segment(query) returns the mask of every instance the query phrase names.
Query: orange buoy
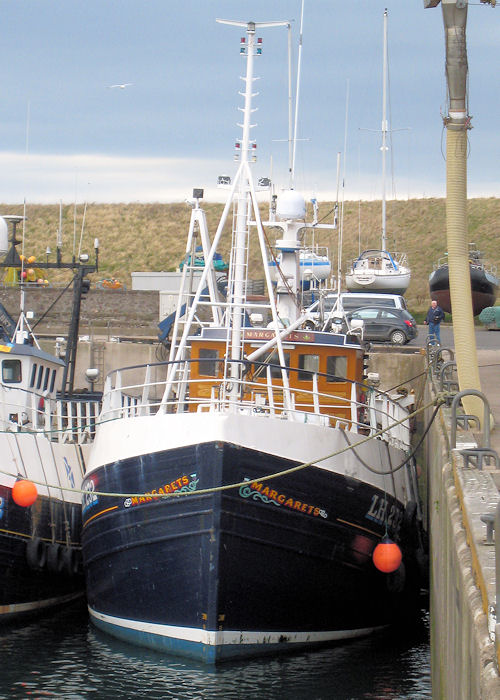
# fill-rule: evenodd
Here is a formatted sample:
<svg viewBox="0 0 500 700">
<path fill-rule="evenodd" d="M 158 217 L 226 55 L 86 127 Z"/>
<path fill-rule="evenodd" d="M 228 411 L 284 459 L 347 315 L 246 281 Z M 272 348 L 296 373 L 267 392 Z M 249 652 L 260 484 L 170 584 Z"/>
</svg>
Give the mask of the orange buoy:
<svg viewBox="0 0 500 700">
<path fill-rule="evenodd" d="M 387 537 L 384 537 L 381 541 L 375 548 L 372 556 L 375 567 L 383 573 L 392 573 L 398 569 L 402 560 L 402 551 L 396 543 Z"/>
<path fill-rule="evenodd" d="M 15 503 L 20 506 L 25 507 L 31 506 L 35 501 L 38 495 L 36 486 L 32 481 L 20 479 L 22 480 L 17 480 L 12 489 L 12 496 Z"/>
</svg>

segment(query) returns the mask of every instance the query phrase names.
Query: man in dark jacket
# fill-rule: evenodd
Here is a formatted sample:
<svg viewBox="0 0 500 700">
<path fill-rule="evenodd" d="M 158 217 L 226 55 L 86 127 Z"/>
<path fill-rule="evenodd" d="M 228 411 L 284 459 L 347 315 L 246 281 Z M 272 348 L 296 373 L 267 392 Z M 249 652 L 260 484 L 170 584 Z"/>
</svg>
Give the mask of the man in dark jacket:
<svg viewBox="0 0 500 700">
<path fill-rule="evenodd" d="M 440 333 L 440 323 L 445 317 L 444 311 L 438 305 L 436 300 L 432 300 L 431 305 L 428 311 L 424 324 L 429 326 L 429 336 L 431 344 L 441 344 Z"/>
</svg>

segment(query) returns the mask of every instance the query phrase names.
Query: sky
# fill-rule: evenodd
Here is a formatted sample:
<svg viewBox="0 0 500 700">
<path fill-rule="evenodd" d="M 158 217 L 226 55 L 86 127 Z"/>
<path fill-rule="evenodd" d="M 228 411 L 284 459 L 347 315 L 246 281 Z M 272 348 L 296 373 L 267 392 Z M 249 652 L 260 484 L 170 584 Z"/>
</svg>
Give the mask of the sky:
<svg viewBox="0 0 500 700">
<path fill-rule="evenodd" d="M 183 202 L 196 186 L 205 189 L 205 200 L 222 201 L 227 193 L 216 187 L 217 176 L 235 174 L 233 155 L 241 115 L 244 59 L 238 54 L 242 29 L 216 23 L 216 18 L 249 21 L 292 20 L 295 73 L 302 0 L 7 0 L 0 0 L 0 201 L 5 203 L 94 202 Z M 383 13 L 388 8 L 388 110 L 391 132 L 386 188 L 388 198 L 445 196 L 445 134 L 441 115 L 446 112 L 445 48 L 441 7 L 425 10 L 422 0 L 305 0 L 296 148 L 295 188 L 321 200 L 335 200 L 339 186 L 337 171 L 340 162 L 341 194 L 344 199 L 380 199 L 382 190 L 381 152 Z M 467 29 L 469 72 L 469 106 L 473 129 L 469 132 L 468 197 L 500 196 L 499 74 L 500 8 L 469 1 Z M 263 54 L 255 60 L 255 93 L 252 138 L 256 139 L 258 158 L 253 171 L 255 177 L 272 177 L 279 187 L 288 185 L 288 36 L 285 28 L 265 28 L 256 33 L 263 38 Z M 129 83 L 124 89 L 108 86 Z"/>
</svg>

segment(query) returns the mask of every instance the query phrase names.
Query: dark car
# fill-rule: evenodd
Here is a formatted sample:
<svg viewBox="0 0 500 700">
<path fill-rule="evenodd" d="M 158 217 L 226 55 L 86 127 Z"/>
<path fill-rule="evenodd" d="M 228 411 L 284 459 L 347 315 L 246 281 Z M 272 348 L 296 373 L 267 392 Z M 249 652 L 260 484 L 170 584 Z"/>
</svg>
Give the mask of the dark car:
<svg viewBox="0 0 500 700">
<path fill-rule="evenodd" d="M 349 322 L 353 320 L 362 320 L 364 329 L 363 338 L 368 341 L 389 342 L 395 345 L 404 345 L 417 336 L 418 331 L 416 322 L 409 312 L 403 309 L 399 309 L 379 306 L 370 306 L 361 308 L 346 314 L 346 318 Z"/>
</svg>

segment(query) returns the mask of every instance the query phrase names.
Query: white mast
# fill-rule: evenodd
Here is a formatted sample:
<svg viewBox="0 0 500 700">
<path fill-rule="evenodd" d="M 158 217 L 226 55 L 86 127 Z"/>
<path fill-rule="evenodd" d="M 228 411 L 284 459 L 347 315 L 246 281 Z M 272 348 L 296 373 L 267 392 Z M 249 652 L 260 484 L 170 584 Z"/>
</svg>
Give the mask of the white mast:
<svg viewBox="0 0 500 700">
<path fill-rule="evenodd" d="M 249 206 L 249 198 L 254 189 L 251 180 L 248 155 L 252 144 L 250 137 L 250 129 L 254 126 L 250 122 L 252 111 L 252 98 L 255 94 L 252 90 L 254 79 L 254 58 L 257 50 L 255 33 L 257 28 L 277 26 L 288 26 L 289 22 L 276 22 L 260 23 L 250 22 L 244 23 L 236 21 L 218 19 L 217 22 L 246 28 L 247 32 L 246 59 L 246 75 L 242 79 L 245 84 L 243 115 L 242 134 L 240 142 L 241 164 L 239 171 L 235 229 L 233 267 L 232 274 L 233 286 L 232 290 L 228 290 L 232 295 L 231 313 L 232 317 L 231 332 L 230 356 L 232 361 L 230 369 L 230 376 L 238 380 L 241 372 L 240 362 L 242 354 L 241 350 L 246 286 L 246 265 Z M 254 214 L 258 217 L 258 206 L 254 206 Z"/>
<path fill-rule="evenodd" d="M 388 12 L 386 8 L 384 12 L 383 53 L 383 94 L 382 117 L 382 123 L 381 127 L 382 135 L 382 144 L 381 148 L 382 152 L 382 236 L 381 247 L 384 252 L 387 248 L 386 239 L 386 168 L 387 136 L 388 126 L 386 112 L 387 108 L 386 103 L 387 81 L 387 22 Z"/>
<path fill-rule="evenodd" d="M 303 21 L 304 13 L 304 0 L 302 0 L 299 40 L 298 61 L 296 90 L 295 113 L 294 127 L 293 146 L 293 152 L 290 183 L 290 188 L 293 189 L 295 182 L 295 173 L 296 151 L 298 120 L 299 99 L 300 87 L 302 52 Z"/>
</svg>

